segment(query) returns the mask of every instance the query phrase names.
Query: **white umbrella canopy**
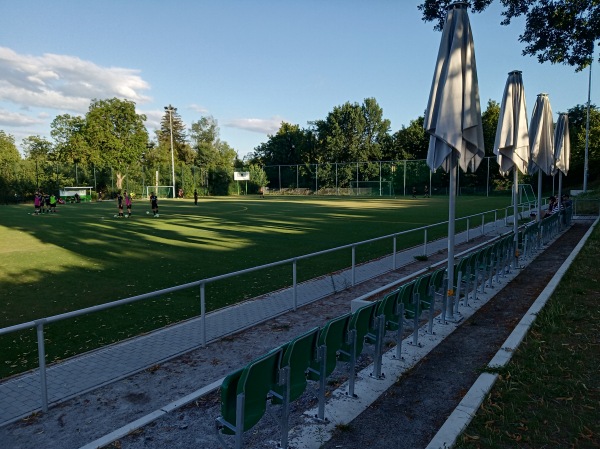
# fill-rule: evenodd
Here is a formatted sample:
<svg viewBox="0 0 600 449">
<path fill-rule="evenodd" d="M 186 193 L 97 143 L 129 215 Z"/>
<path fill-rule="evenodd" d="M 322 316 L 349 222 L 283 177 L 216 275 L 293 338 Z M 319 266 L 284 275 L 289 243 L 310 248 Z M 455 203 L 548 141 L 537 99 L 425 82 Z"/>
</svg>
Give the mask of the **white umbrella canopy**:
<svg viewBox="0 0 600 449">
<path fill-rule="evenodd" d="M 554 141 L 554 157 L 555 163 L 553 172 L 559 171 L 565 175 L 567 175 L 569 170 L 570 148 L 569 123 L 567 112 L 560 114 L 555 128 Z"/>
<path fill-rule="evenodd" d="M 554 126 L 550 101 L 547 94 L 542 93 L 537 96 L 533 111 L 529 129 L 531 158 L 530 157 L 529 173 L 534 175 L 538 171 L 538 206 L 537 221 L 541 220 L 542 173 L 551 175 L 554 168 Z"/>
<path fill-rule="evenodd" d="M 502 99 L 495 139 L 494 150 L 502 174 L 506 176 L 512 169 L 513 175 L 513 191 L 514 245 L 515 255 L 517 255 L 518 233 L 518 171 L 526 175 L 530 157 L 528 128 L 525 93 L 521 71 L 513 71 L 509 73 Z"/>
<path fill-rule="evenodd" d="M 427 108 L 424 120 L 424 128 L 431 136 L 427 159 L 428 166 L 434 171 L 441 166 L 449 173 L 456 160 L 463 171 L 476 170 L 484 157 L 484 143 L 477 73 L 472 33 L 467 12 L 467 2 L 458 2 L 450 5 L 444 26 Z"/>
<path fill-rule="evenodd" d="M 567 112 L 560 114 L 555 128 L 554 141 L 554 161 L 555 161 L 553 173 L 559 172 L 559 177 L 558 198 L 559 204 L 562 204 L 562 176 L 567 174 L 569 169 L 570 153 L 569 121 Z"/>
<path fill-rule="evenodd" d="M 448 266 L 449 296 L 453 296 L 455 223 L 455 206 L 457 166 L 466 171 L 470 168 L 475 172 L 484 156 L 484 142 L 477 74 L 473 38 L 467 11 L 468 3 L 458 2 L 449 6 L 444 26 L 427 108 L 424 121 L 424 129 L 431 135 L 427 158 L 427 163 L 432 171 L 441 166 L 450 173 L 448 237 Z"/>
</svg>

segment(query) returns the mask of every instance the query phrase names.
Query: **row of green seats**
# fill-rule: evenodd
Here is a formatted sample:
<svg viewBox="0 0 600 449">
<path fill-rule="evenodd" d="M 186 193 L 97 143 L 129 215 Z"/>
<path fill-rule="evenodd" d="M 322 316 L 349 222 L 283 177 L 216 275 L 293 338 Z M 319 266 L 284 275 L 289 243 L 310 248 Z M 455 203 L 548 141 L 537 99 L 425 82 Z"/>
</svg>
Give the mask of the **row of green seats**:
<svg viewBox="0 0 600 449">
<path fill-rule="evenodd" d="M 375 346 L 373 378 L 382 377 L 381 369 L 384 338 L 387 332 L 395 332 L 396 348 L 396 358 L 401 359 L 404 324 L 412 322 L 413 332 L 413 344 L 418 345 L 419 320 L 424 312 L 429 312 L 428 332 L 432 332 L 436 301 L 436 296 L 444 295 L 445 268 L 439 268 L 402 285 L 382 298 L 360 308 L 352 313 L 344 314 L 329 321 L 321 328 L 315 327 L 287 343 L 254 360 L 244 367 L 229 374 L 224 380 L 221 387 L 221 415 L 216 420 L 217 435 L 225 447 L 225 436 L 233 436 L 234 449 L 242 448 L 243 433 L 257 424 L 266 412 L 268 404 L 279 406 L 278 414 L 281 430 L 281 447 L 285 449 L 287 444 L 289 405 L 303 394 L 309 381 L 318 382 L 318 410 L 316 418 L 325 419 L 326 380 L 334 371 L 339 361 L 349 363 L 348 396 L 355 396 L 354 391 L 357 359 L 363 351 L 365 342 Z M 509 235 L 486 250 L 477 252 L 476 264 L 469 267 L 481 270 L 484 264 L 499 263 L 502 252 L 511 253 L 507 248 L 512 244 L 512 236 Z M 458 262 L 457 271 L 467 273 L 467 263 L 472 259 L 468 256 Z M 503 260 L 510 259 L 507 255 Z"/>
</svg>

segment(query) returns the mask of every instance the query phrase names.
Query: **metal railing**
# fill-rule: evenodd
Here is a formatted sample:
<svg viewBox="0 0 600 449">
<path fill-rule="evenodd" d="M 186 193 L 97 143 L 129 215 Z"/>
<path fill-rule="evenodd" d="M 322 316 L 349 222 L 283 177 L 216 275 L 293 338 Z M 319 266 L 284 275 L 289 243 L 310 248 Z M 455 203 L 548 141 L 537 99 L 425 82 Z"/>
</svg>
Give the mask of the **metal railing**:
<svg viewBox="0 0 600 449">
<path fill-rule="evenodd" d="M 356 269 L 358 264 L 356 260 L 357 248 L 372 243 L 392 239 L 391 263 L 386 272 L 397 270 L 398 239 L 413 233 L 423 233 L 422 255 L 428 256 L 428 244 L 436 240 L 430 240 L 431 229 L 448 224 L 448 220 L 430 225 L 341 246 L 304 255 L 212 277 L 111 302 L 52 316 L 7 327 L 0 329 L 0 336 L 29 329 L 35 329 L 37 338 L 42 410 L 48 411 L 48 395 L 46 377 L 46 351 L 44 337 L 44 327 L 50 324 L 91 314 L 128 304 L 188 289 L 198 288 L 200 295 L 200 318 L 202 326 L 201 341 L 203 347 L 207 344 L 206 335 L 206 286 L 212 283 L 279 266 L 290 265 L 292 272 L 292 285 L 293 305 L 292 310 L 296 310 L 298 306 L 298 262 L 338 251 L 350 250 L 352 263 L 350 267 L 351 277 L 351 286 L 356 285 Z M 491 228 L 491 232 L 496 232 L 499 217 L 504 209 L 504 221 L 508 222 L 512 209 L 512 205 L 503 209 L 497 209 L 467 216 L 456 219 L 456 229 L 466 233 L 468 242 L 472 237 L 486 235 L 486 216 L 494 218 L 487 223 Z M 531 208 L 531 204 L 522 204 L 521 209 L 521 216 Z M 461 221 L 466 229 L 462 229 Z M 448 238 L 446 234 L 441 238 Z M 401 248 L 405 250 L 410 248 Z"/>
</svg>

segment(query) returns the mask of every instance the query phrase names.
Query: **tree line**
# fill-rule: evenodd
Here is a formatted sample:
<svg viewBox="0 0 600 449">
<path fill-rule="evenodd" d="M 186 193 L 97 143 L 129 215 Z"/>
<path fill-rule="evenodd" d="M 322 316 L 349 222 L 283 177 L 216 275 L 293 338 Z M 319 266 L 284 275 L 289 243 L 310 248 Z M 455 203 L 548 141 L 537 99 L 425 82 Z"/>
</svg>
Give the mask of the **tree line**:
<svg viewBox="0 0 600 449">
<path fill-rule="evenodd" d="M 233 170 L 250 170 L 254 191 L 268 184 L 277 185 L 274 173 L 267 176 L 262 168 L 269 166 L 298 165 L 310 172 L 319 164 L 343 164 L 426 159 L 429 139 L 423 128 L 423 116 L 419 116 L 393 133 L 382 109 L 374 98 L 367 98 L 361 103 L 345 103 L 335 107 L 325 118 L 309 122 L 306 127 L 282 122 L 280 128 L 242 160 L 230 145 L 221 140 L 217 121 L 211 116 L 202 117 L 187 128 L 176 110 L 166 111 L 161 120 L 161 127 L 152 139 L 144 124 L 146 116 L 136 113 L 134 102 L 114 98 L 105 100 L 92 100 L 86 116 L 59 115 L 51 123 L 51 140 L 40 136 L 30 136 L 22 140 L 23 156 L 19 152 L 13 137 L 0 130 L 0 188 L 5 199 L 15 195 L 30 196 L 38 188 L 53 190 L 65 185 L 76 185 L 77 167 L 86 168 L 89 181 L 91 166 L 98 175 L 98 190 L 122 189 L 128 176 L 140 178 L 145 170 L 154 173 L 154 167 L 162 167 L 160 185 L 171 185 L 171 128 L 173 135 L 173 148 L 178 184 L 202 186 L 204 194 L 226 194 L 234 192 Z M 566 181 L 569 186 L 580 182 L 583 174 L 586 128 L 587 105 L 578 105 L 568 110 L 571 142 L 571 171 Z M 589 162 L 591 180 L 600 175 L 600 111 L 592 104 L 590 122 Z M 493 146 L 499 114 L 499 103 L 490 99 L 482 115 L 486 155 L 493 158 Z M 486 184 L 487 172 L 480 169 L 477 173 L 464 176 L 464 186 Z M 489 180 L 494 188 L 505 188 L 510 182 L 495 171 Z M 57 171 L 57 164 L 68 164 L 75 169 L 75 175 Z M 377 166 L 372 164 L 373 177 L 377 176 Z M 114 182 L 108 181 L 108 169 Z M 153 185 L 154 179 L 146 183 Z"/>
</svg>

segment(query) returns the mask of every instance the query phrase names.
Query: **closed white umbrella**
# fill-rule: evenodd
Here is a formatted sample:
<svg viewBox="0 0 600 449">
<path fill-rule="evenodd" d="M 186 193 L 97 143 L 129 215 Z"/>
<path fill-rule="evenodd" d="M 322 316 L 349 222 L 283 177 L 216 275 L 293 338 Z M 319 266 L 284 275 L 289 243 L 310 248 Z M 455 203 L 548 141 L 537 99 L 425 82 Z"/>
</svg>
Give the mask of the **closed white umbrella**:
<svg viewBox="0 0 600 449">
<path fill-rule="evenodd" d="M 448 239 L 448 266 L 449 296 L 453 296 L 452 286 L 454 274 L 455 209 L 457 166 L 466 171 L 470 168 L 475 171 L 484 157 L 484 141 L 473 38 L 467 11 L 468 3 L 458 2 L 449 6 L 444 26 L 427 108 L 424 121 L 424 129 L 431 135 L 427 158 L 427 163 L 432 171 L 440 167 L 450 173 Z"/>
<path fill-rule="evenodd" d="M 494 148 L 501 174 L 506 175 L 512 170 L 513 178 L 514 255 L 518 257 L 518 171 L 526 175 L 530 156 L 528 127 L 525 94 L 521 71 L 511 71 L 508 76 L 502 100 L 496 134 Z"/>
<path fill-rule="evenodd" d="M 538 173 L 538 206 L 537 221 L 541 220 L 542 180 L 542 174 L 551 175 L 554 168 L 554 126 L 550 101 L 547 94 L 541 93 L 537 97 L 532 114 L 529 131 L 531 156 L 529 167 L 529 173 L 532 174 Z"/>
<path fill-rule="evenodd" d="M 566 177 L 569 169 L 570 149 L 569 122 L 567 113 L 560 114 L 555 128 L 554 141 L 554 161 L 555 161 L 553 173 L 559 172 L 559 178 L 558 197 L 559 205 L 562 205 L 562 181 L 563 173 Z"/>
</svg>

